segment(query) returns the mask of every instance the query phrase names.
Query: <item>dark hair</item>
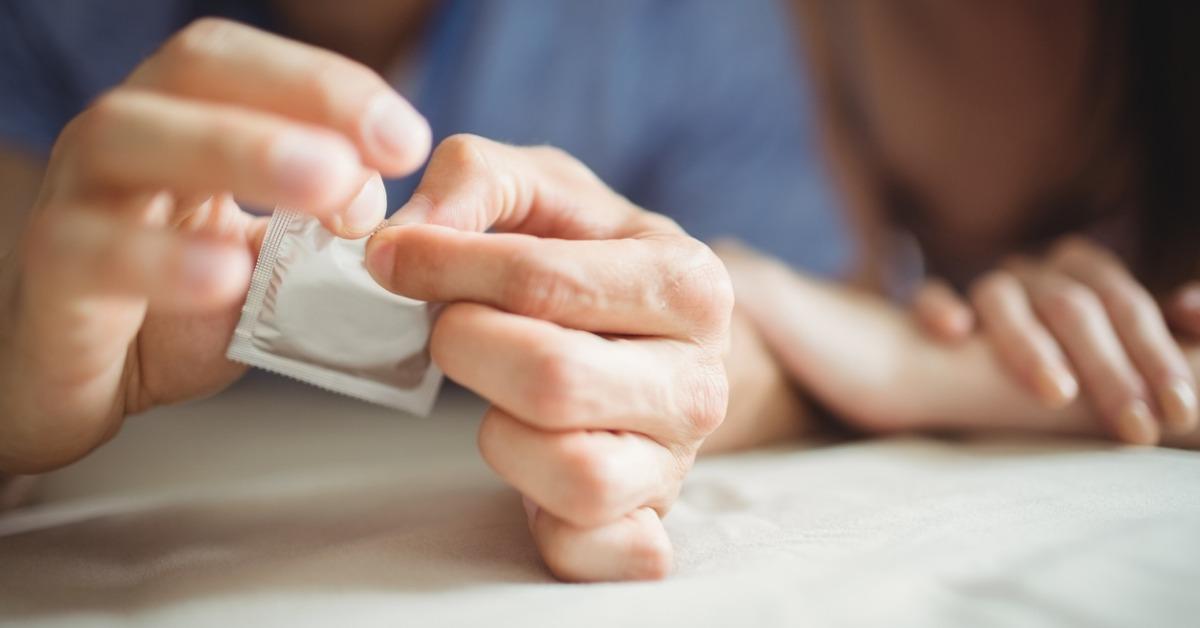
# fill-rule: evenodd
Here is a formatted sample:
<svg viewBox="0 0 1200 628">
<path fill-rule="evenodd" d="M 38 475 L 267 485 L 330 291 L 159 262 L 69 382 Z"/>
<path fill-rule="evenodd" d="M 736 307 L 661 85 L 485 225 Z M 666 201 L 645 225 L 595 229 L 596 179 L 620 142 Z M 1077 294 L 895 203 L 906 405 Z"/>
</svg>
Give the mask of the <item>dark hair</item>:
<svg viewBox="0 0 1200 628">
<path fill-rule="evenodd" d="M 1144 205 L 1140 220 L 1141 242 L 1135 269 L 1142 280 L 1155 289 L 1170 289 L 1184 280 L 1200 278 L 1200 4 L 1188 1 L 1128 0 L 1122 3 L 1101 2 L 1106 20 L 1123 19 L 1126 55 L 1125 115 L 1130 129 L 1136 135 L 1142 157 L 1141 198 Z"/>
</svg>

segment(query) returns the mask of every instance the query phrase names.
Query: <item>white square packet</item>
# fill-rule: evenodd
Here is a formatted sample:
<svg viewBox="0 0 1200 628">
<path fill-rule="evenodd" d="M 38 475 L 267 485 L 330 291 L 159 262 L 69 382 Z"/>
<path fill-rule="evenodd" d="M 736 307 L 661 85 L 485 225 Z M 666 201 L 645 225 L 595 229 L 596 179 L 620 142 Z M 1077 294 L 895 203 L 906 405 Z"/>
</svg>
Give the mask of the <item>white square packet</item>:
<svg viewBox="0 0 1200 628">
<path fill-rule="evenodd" d="M 340 239 L 324 228 L 317 219 L 287 209 L 277 209 L 272 217 L 251 280 L 246 302 L 226 355 L 229 359 L 298 379 L 321 388 L 420 415 L 428 415 L 444 376 L 429 357 L 428 341 L 436 308 L 430 304 L 393 294 L 376 283 L 365 267 L 366 237 L 355 240 Z"/>
</svg>

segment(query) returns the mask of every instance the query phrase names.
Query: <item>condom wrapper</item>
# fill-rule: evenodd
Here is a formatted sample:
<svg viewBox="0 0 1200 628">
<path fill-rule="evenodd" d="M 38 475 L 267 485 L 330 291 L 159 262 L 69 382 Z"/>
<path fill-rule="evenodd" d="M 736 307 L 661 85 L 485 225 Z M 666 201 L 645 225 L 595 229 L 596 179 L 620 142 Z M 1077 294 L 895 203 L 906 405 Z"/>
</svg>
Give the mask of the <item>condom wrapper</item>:
<svg viewBox="0 0 1200 628">
<path fill-rule="evenodd" d="M 338 393 L 424 416 L 432 409 L 443 375 L 429 357 L 428 342 L 436 306 L 398 295 L 381 288 L 365 267 L 366 238 L 351 240 L 336 237 L 316 219 L 287 209 L 277 209 L 272 217 L 253 273 L 247 298 L 226 355 L 229 359 L 293 378 Z"/>
</svg>

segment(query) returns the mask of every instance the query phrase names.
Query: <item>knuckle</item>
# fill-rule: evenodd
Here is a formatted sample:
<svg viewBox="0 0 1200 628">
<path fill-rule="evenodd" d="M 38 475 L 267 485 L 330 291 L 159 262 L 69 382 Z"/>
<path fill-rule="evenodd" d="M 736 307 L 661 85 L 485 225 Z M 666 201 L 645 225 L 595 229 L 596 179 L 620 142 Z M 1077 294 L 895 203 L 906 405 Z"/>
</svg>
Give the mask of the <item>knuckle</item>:
<svg viewBox="0 0 1200 628">
<path fill-rule="evenodd" d="M 583 434 L 564 439 L 561 453 L 564 470 L 568 479 L 568 487 L 560 515 L 575 525 L 590 527 L 613 519 L 620 514 L 614 508 L 620 487 L 618 470 L 610 457 L 605 456 L 589 445 Z"/>
<path fill-rule="evenodd" d="M 231 35 L 243 27 L 233 21 L 214 17 L 202 17 L 191 22 L 168 40 L 161 50 L 161 56 L 171 64 L 190 64 L 220 52 L 227 44 Z"/>
<path fill-rule="evenodd" d="M 535 318 L 551 320 L 572 309 L 600 307 L 601 296 L 596 286 L 566 269 L 558 262 L 548 257 L 530 252 L 521 252 L 514 255 L 502 293 L 503 304 L 514 313 Z"/>
<path fill-rule="evenodd" d="M 492 156 L 498 151 L 499 144 L 473 134 L 456 134 L 445 139 L 433 150 L 420 189 L 440 190 L 430 195 L 436 200 L 431 211 L 437 214 L 453 213 L 461 227 L 479 231 L 485 230 L 491 226 L 491 217 L 502 213 L 508 208 L 521 206 L 530 192 L 528 181 L 516 175 L 505 159 L 492 160 Z M 444 206 L 437 200 L 451 189 L 460 199 L 456 206 Z"/>
<path fill-rule="evenodd" d="M 638 580 L 659 580 L 665 578 L 670 572 L 673 565 L 673 551 L 669 539 L 665 534 L 657 533 L 642 533 L 633 535 L 628 545 L 628 574 L 631 579 Z"/>
<path fill-rule="evenodd" d="M 440 168 L 445 168 L 452 172 L 469 175 L 483 173 L 490 170 L 489 162 L 485 154 L 485 145 L 487 141 L 483 138 L 472 134 L 461 133 L 447 137 L 434 150 L 431 160 L 431 167 L 434 163 Z"/>
<path fill-rule="evenodd" d="M 577 359 L 563 352 L 549 349 L 542 349 L 537 353 L 531 379 L 531 411 L 536 415 L 535 419 L 560 425 L 572 425 L 585 418 L 590 410 L 579 393 L 595 381 L 584 364 Z"/>
<path fill-rule="evenodd" d="M 113 150 L 123 118 L 129 117 L 130 94 L 127 90 L 116 89 L 103 93 L 86 109 L 70 121 L 60 133 L 52 149 L 48 176 L 73 171 L 77 174 L 86 172 L 88 177 L 106 178 L 120 171 L 122 164 L 113 157 Z"/>
<path fill-rule="evenodd" d="M 121 115 L 125 105 L 125 95 L 119 90 L 111 90 L 99 96 L 90 106 L 69 122 L 60 135 L 60 143 L 71 143 L 81 154 L 81 158 L 86 160 L 103 156 L 92 154 L 92 149 L 102 144 L 107 132 Z"/>
<path fill-rule="evenodd" d="M 696 375 L 690 396 L 690 407 L 685 413 L 690 434 L 704 437 L 716 431 L 724 421 L 727 412 L 729 396 L 729 383 L 723 366 L 705 367 Z"/>
<path fill-rule="evenodd" d="M 734 305 L 734 294 L 732 282 L 722 262 L 711 249 L 698 241 L 690 238 L 679 249 L 667 269 L 666 286 L 667 304 L 673 311 L 684 313 L 703 329 L 716 330 L 722 334 L 728 329 Z"/>
</svg>

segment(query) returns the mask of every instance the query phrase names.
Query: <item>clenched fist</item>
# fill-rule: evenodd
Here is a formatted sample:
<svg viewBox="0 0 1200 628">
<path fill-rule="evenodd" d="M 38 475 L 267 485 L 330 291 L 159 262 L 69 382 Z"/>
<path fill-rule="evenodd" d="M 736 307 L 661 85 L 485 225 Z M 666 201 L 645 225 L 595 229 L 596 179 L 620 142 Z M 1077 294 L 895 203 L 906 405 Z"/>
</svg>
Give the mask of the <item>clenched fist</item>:
<svg viewBox="0 0 1200 628">
<path fill-rule="evenodd" d="M 671 547 L 660 520 L 671 506 L 704 438 L 719 426 L 725 414 L 729 390 L 722 358 L 727 348 L 733 299 L 729 276 L 714 253 L 663 216 L 642 210 L 606 187 L 580 163 L 554 148 L 515 148 L 471 136 L 455 136 L 437 147 L 416 194 L 367 245 L 368 268 L 384 287 L 412 298 L 450 303 L 436 323 L 431 341 L 432 356 L 447 375 L 491 401 L 478 438 L 482 455 L 495 471 L 525 495 L 531 530 L 548 565 L 559 577 L 574 580 L 662 578 L 671 567 Z"/>
</svg>

